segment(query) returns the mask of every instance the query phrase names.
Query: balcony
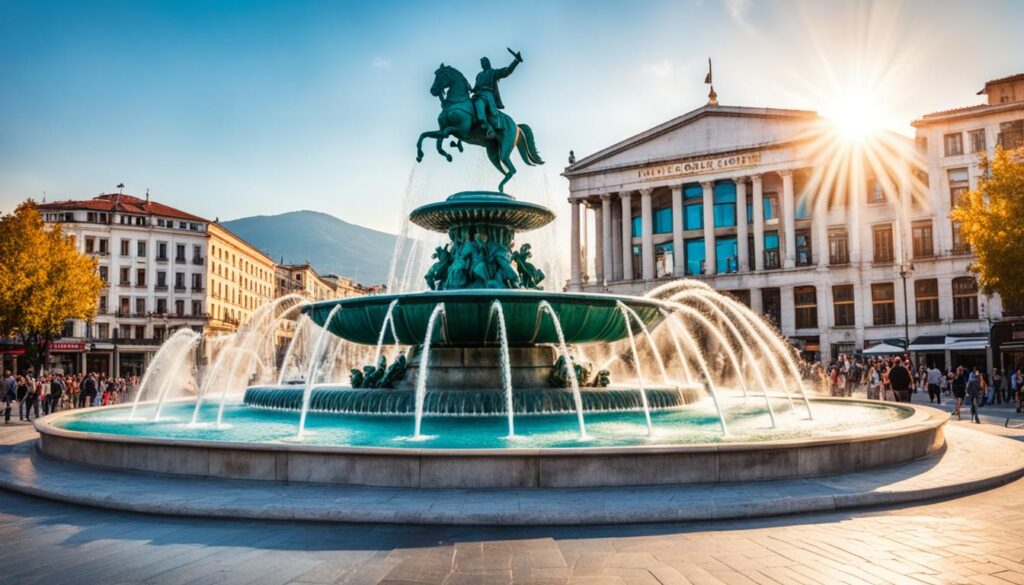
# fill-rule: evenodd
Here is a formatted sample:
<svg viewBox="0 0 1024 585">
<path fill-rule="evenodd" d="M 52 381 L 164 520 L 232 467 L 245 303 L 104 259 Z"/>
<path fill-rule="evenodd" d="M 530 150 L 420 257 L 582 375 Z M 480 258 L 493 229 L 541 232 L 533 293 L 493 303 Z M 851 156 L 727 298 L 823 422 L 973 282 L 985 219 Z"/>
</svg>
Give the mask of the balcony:
<svg viewBox="0 0 1024 585">
<path fill-rule="evenodd" d="M 164 284 L 157 284 L 153 289 L 157 292 L 166 292 L 168 289 L 168 285 Z"/>
<path fill-rule="evenodd" d="M 174 291 L 177 292 L 185 292 L 187 289 L 184 284 L 176 284 L 174 287 Z"/>
<path fill-rule="evenodd" d="M 763 251 L 764 255 L 764 269 L 767 270 L 777 269 L 781 268 L 781 257 L 778 249 L 768 249 Z"/>
<path fill-rule="evenodd" d="M 141 289 L 145 289 L 147 288 L 147 284 L 144 282 L 140 282 L 135 285 L 135 288 Z"/>
<path fill-rule="evenodd" d="M 193 257 L 192 260 L 192 264 L 195 265 L 203 265 L 204 263 L 204 258 L 200 257 Z"/>
<path fill-rule="evenodd" d="M 201 293 L 205 290 L 203 286 L 199 285 L 198 286 L 194 285 L 192 288 L 192 291 L 197 293 Z"/>
<path fill-rule="evenodd" d="M 160 263 L 164 263 L 168 262 L 169 258 L 165 255 L 158 255 L 155 259 L 155 261 Z"/>
<path fill-rule="evenodd" d="M 844 253 L 837 254 L 830 254 L 829 259 L 829 264 L 833 266 L 840 265 L 848 265 L 850 261 L 848 253 Z"/>
<path fill-rule="evenodd" d="M 183 256 L 177 256 L 179 257 L 175 257 L 174 262 L 177 264 L 186 264 L 187 262 L 185 257 Z"/>
<path fill-rule="evenodd" d="M 957 243 L 959 244 L 954 244 L 951 251 L 951 255 L 969 255 L 972 253 L 970 244 L 964 243 Z"/>
</svg>

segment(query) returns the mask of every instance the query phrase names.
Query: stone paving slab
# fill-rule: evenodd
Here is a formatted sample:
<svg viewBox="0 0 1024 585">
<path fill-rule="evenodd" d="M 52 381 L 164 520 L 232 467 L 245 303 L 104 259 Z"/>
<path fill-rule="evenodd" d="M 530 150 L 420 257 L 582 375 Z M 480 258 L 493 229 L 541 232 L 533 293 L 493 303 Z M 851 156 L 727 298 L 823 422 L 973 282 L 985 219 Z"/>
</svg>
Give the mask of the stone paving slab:
<svg viewBox="0 0 1024 585">
<path fill-rule="evenodd" d="M 457 525 L 558 525 L 613 524 L 736 519 L 837 510 L 934 499 L 995 487 L 1024 476 L 1024 443 L 955 425 L 946 425 L 947 448 L 943 452 L 903 465 L 827 477 L 761 482 L 617 488 L 532 489 L 414 489 L 298 484 L 182 477 L 89 468 L 48 459 L 35 449 L 35 433 L 30 426 L 4 433 L 0 446 L 0 487 L 34 496 L 115 510 L 156 514 L 241 519 Z"/>
</svg>

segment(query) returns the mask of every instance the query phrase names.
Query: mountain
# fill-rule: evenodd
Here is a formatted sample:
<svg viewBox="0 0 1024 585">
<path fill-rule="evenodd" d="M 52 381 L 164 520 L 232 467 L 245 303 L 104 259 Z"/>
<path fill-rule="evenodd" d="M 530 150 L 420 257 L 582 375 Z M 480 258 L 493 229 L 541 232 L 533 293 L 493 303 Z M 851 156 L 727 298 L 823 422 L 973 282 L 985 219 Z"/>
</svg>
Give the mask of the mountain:
<svg viewBox="0 0 1024 585">
<path fill-rule="evenodd" d="M 367 285 L 382 283 L 386 281 L 396 239 L 395 235 L 352 224 L 325 213 L 304 210 L 269 216 L 254 216 L 223 222 L 226 228 L 266 253 L 276 261 L 300 265 L 308 260 L 321 275 L 333 273 Z"/>
</svg>

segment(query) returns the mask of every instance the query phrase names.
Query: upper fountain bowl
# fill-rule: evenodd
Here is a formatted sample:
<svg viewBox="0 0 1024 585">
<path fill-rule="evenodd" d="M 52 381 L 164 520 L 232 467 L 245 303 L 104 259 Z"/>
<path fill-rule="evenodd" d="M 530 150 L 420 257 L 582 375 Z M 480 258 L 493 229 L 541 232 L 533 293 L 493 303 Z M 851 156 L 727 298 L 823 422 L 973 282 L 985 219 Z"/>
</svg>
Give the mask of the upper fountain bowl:
<svg viewBox="0 0 1024 585">
<path fill-rule="evenodd" d="M 543 343 L 558 343 L 559 339 L 552 320 L 541 313 L 541 303 L 547 301 L 558 316 L 566 342 L 572 344 L 615 341 L 623 338 L 629 333 L 618 302 L 625 304 L 648 326 L 660 318 L 658 301 L 646 298 L 603 294 L 568 293 L 518 289 L 458 289 L 458 290 L 367 296 L 318 302 L 304 306 L 302 311 L 320 326 L 324 326 L 335 307 L 339 307 L 327 327 L 333 334 L 353 342 L 372 345 L 377 343 L 383 329 L 384 343 L 395 343 L 390 327 L 383 327 L 390 304 L 397 300 L 393 313 L 394 328 L 399 343 L 407 345 L 424 343 L 429 318 L 437 303 L 444 303 L 445 311 L 432 336 L 432 343 L 459 346 L 480 346 L 498 343 L 498 322 L 492 311 L 493 301 L 500 301 L 505 318 L 508 344 L 522 346 Z M 631 327 L 638 333 L 636 322 L 631 321 Z"/>
<path fill-rule="evenodd" d="M 519 201 L 513 197 L 504 193 L 481 191 L 467 191 L 451 195 L 444 201 L 424 205 L 414 210 L 409 217 L 412 222 L 426 229 L 447 234 L 451 227 L 469 224 L 487 224 L 504 226 L 517 231 L 526 231 L 539 228 L 553 221 L 555 217 L 552 211 L 540 205 Z"/>
</svg>

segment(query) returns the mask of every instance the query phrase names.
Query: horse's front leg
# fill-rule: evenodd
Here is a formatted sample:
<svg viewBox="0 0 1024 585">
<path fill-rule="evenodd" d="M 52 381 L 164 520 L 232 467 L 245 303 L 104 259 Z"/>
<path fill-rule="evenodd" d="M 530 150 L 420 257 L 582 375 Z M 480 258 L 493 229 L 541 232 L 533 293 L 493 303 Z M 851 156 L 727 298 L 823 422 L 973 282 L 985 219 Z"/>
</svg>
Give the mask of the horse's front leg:
<svg viewBox="0 0 1024 585">
<path fill-rule="evenodd" d="M 421 162 L 423 158 L 422 142 L 427 138 L 436 138 L 440 140 L 444 138 L 444 135 L 439 131 L 426 131 L 421 134 L 417 142 L 417 156 L 416 158 L 417 162 Z"/>
<path fill-rule="evenodd" d="M 437 139 L 437 150 L 441 155 L 445 157 L 448 162 L 452 162 L 452 156 L 443 149 L 443 140 L 455 132 L 456 128 L 450 126 L 442 129 L 439 133 L 440 135 Z"/>
</svg>

